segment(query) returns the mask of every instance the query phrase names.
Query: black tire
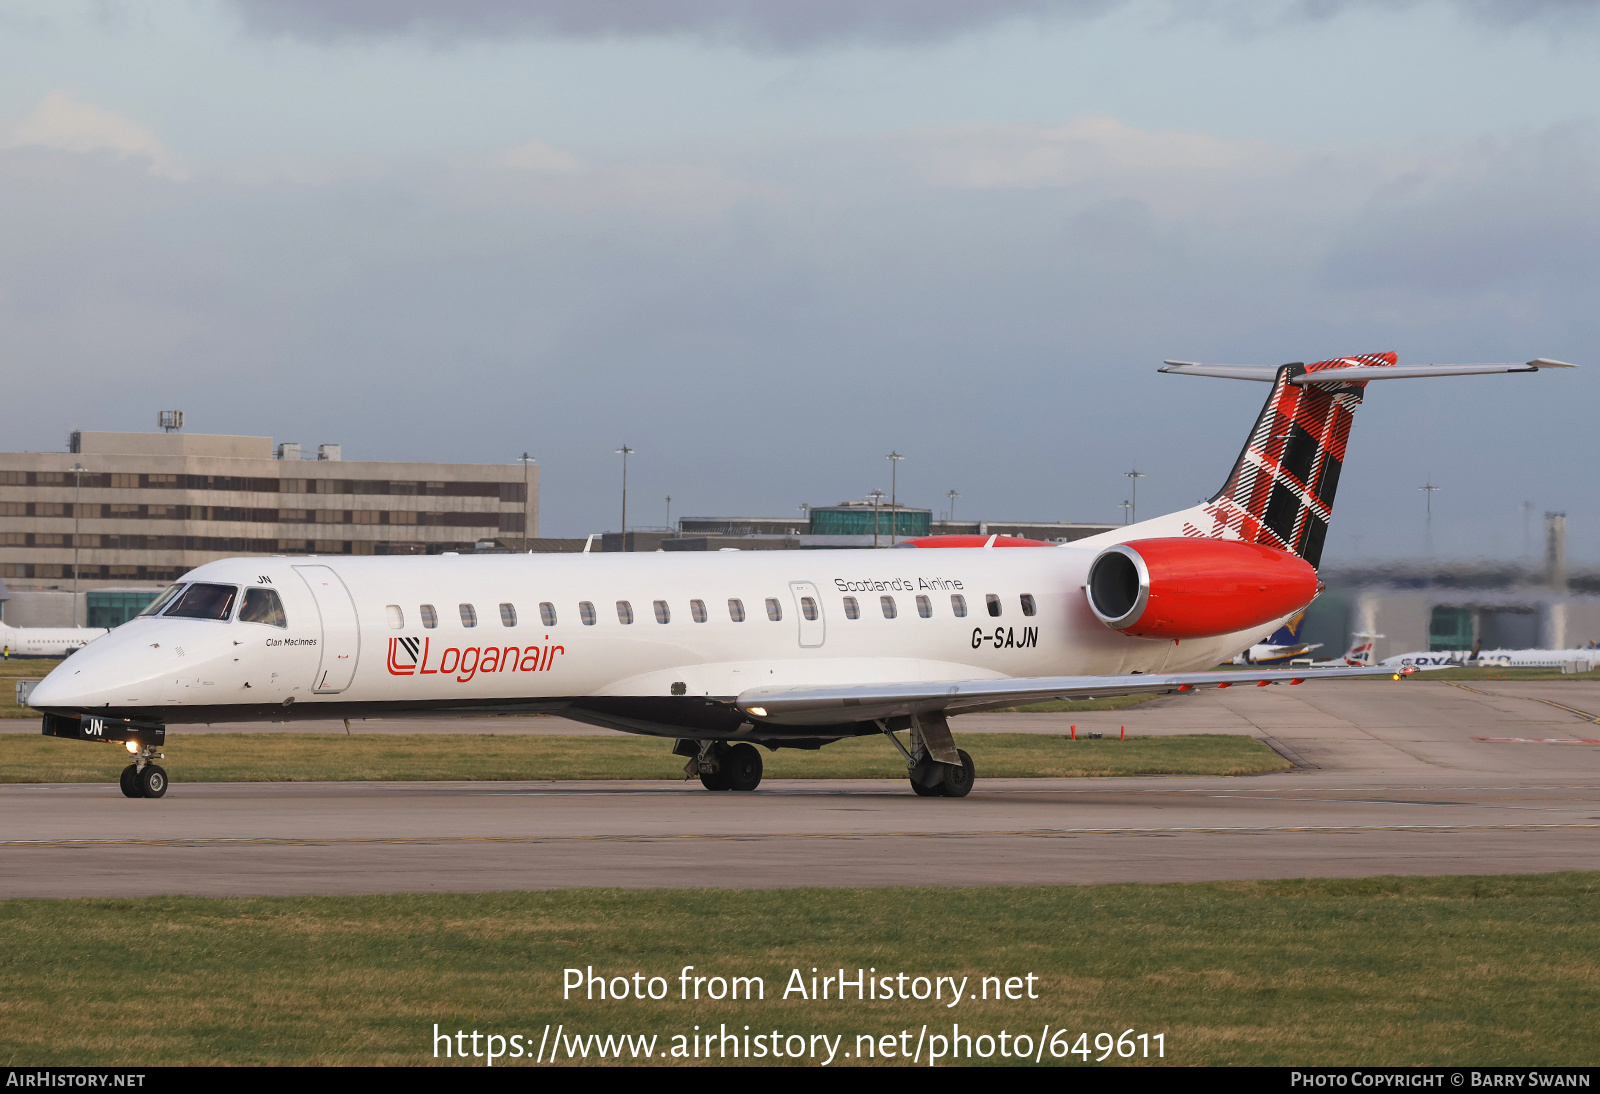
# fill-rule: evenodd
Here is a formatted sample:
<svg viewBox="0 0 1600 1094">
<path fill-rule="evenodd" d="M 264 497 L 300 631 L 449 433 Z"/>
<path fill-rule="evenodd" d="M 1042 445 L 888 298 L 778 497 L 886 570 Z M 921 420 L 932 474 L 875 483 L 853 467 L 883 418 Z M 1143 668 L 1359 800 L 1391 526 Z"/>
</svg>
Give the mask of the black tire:
<svg viewBox="0 0 1600 1094">
<path fill-rule="evenodd" d="M 137 783 L 141 796 L 148 798 L 159 798 L 164 796 L 168 787 L 168 781 L 167 774 L 164 769 L 157 765 L 152 764 L 146 766 L 138 774 Z"/>
<path fill-rule="evenodd" d="M 971 791 L 975 781 L 975 765 L 969 754 L 963 750 L 957 750 L 962 766 L 944 765 L 944 776 L 939 787 L 944 797 L 963 798 Z"/>
<path fill-rule="evenodd" d="M 718 767 L 715 772 L 701 771 L 699 776 L 704 788 L 714 791 L 724 791 L 732 789 L 729 777 L 729 769 L 725 753 L 717 756 Z"/>
<path fill-rule="evenodd" d="M 143 796 L 137 785 L 138 768 L 130 763 L 120 774 L 120 787 L 124 796 L 130 798 L 137 798 Z"/>
<path fill-rule="evenodd" d="M 731 747 L 720 761 L 721 770 L 730 790 L 746 792 L 755 790 L 761 782 L 763 771 L 763 761 L 757 749 L 752 744 L 742 743 Z"/>
<path fill-rule="evenodd" d="M 943 796 L 942 785 L 933 787 L 926 786 L 915 778 L 909 780 L 914 793 L 918 796 L 924 797 L 937 796 Z"/>
</svg>

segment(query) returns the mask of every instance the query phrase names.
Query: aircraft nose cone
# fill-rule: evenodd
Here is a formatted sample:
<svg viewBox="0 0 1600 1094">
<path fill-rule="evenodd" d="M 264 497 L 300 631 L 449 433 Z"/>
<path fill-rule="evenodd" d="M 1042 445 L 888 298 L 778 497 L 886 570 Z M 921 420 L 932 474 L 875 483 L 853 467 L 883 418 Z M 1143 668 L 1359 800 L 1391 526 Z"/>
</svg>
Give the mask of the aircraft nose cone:
<svg viewBox="0 0 1600 1094">
<path fill-rule="evenodd" d="M 61 670 L 57 669 L 36 684 L 28 697 L 28 706 L 36 709 L 73 707 L 78 705 L 83 690 L 72 682 L 70 678 L 61 676 Z"/>
</svg>

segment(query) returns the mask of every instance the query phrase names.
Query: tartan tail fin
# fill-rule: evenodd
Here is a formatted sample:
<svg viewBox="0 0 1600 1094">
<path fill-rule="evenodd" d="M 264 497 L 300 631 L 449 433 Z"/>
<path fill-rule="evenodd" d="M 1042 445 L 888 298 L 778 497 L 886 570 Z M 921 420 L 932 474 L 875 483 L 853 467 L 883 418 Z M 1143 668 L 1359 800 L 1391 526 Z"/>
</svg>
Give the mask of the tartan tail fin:
<svg viewBox="0 0 1600 1094">
<path fill-rule="evenodd" d="M 1271 391 L 1235 465 L 1221 489 L 1201 508 L 1215 525 L 1209 529 L 1193 526 L 1184 530 L 1189 534 L 1226 538 L 1240 538 L 1295 553 L 1316 567 L 1320 563 L 1355 409 L 1362 399 L 1366 381 L 1338 379 L 1340 369 L 1394 367 L 1398 359 L 1393 352 L 1333 359 L 1312 364 L 1288 364 L 1278 368 Z M 1297 377 L 1327 372 L 1327 382 L 1293 382 Z"/>
</svg>

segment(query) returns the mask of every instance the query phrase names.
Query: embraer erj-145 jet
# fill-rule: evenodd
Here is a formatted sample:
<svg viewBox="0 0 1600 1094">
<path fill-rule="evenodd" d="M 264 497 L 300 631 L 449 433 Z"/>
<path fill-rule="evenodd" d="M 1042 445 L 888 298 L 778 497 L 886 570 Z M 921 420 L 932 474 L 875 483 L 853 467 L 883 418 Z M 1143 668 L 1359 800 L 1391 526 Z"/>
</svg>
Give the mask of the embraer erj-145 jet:
<svg viewBox="0 0 1600 1094">
<path fill-rule="evenodd" d="M 58 667 L 31 693 L 48 735 L 124 743 L 134 758 L 121 779 L 128 796 L 161 797 L 168 783 L 157 751 L 170 724 L 432 713 L 552 713 L 616 729 L 671 738 L 687 769 L 711 790 L 753 790 L 762 776 L 759 746 L 812 749 L 846 737 L 883 733 L 904 756 L 913 790 L 924 796 L 964 797 L 974 783 L 974 763 L 952 740 L 948 716 L 1026 702 L 1389 673 L 1377 668 L 1210 671 L 1306 607 L 1320 591 L 1317 573 L 1352 418 L 1369 381 L 1572 367 L 1541 359 L 1522 364 L 1397 367 L 1393 353 L 1270 367 L 1168 364 L 1162 372 L 1266 381 L 1272 389 L 1223 488 L 1199 506 L 1065 545 L 1013 549 L 1018 541 L 944 536 L 913 541 L 916 550 L 488 556 L 239 558 L 208 563 L 189 573 L 146 611 Z"/>
</svg>

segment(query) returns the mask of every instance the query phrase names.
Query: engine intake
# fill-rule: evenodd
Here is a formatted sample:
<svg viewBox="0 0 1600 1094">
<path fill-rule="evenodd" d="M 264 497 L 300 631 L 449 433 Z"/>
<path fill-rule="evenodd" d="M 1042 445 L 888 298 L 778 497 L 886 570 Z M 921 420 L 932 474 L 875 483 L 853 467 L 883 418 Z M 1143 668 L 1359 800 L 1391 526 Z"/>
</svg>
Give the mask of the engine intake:
<svg viewBox="0 0 1600 1094">
<path fill-rule="evenodd" d="M 1314 567 L 1297 556 L 1266 546 L 1238 541 L 1189 538 L 1164 538 L 1132 541 L 1107 548 L 1091 564 L 1086 592 L 1091 611 L 1108 627 L 1131 636 L 1156 639 L 1188 639 L 1214 637 L 1251 629 L 1294 613 L 1311 602 L 1321 588 Z"/>
</svg>

